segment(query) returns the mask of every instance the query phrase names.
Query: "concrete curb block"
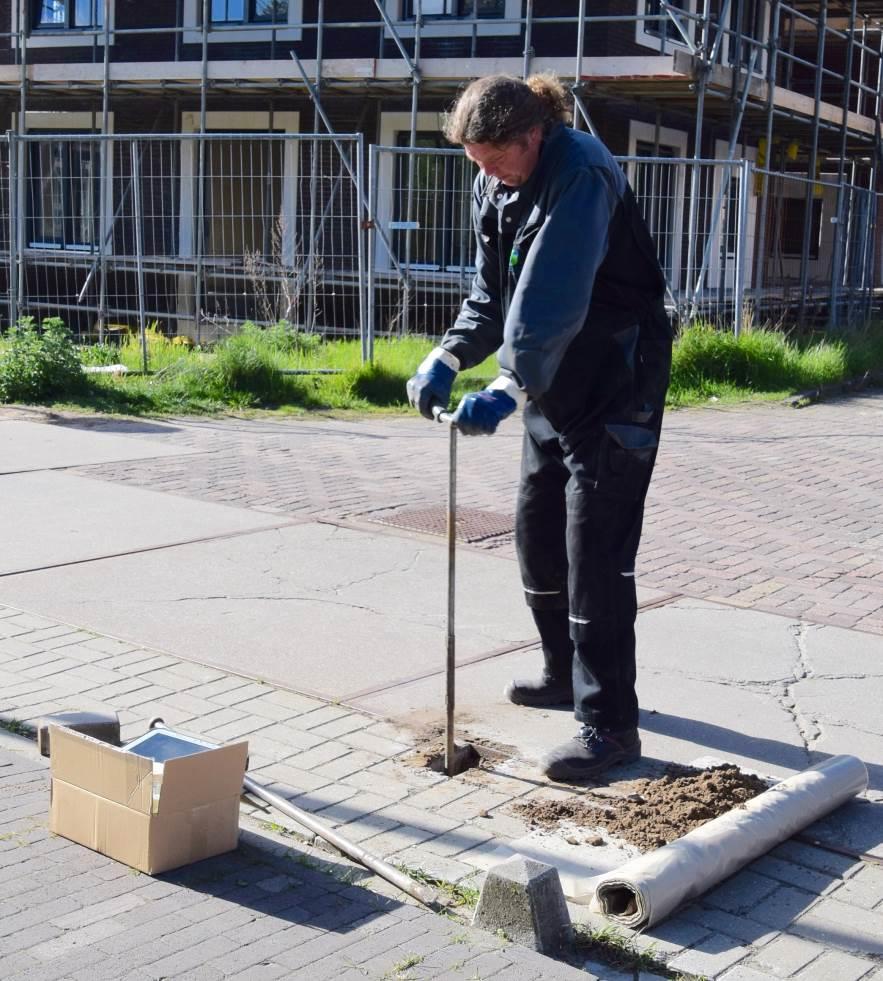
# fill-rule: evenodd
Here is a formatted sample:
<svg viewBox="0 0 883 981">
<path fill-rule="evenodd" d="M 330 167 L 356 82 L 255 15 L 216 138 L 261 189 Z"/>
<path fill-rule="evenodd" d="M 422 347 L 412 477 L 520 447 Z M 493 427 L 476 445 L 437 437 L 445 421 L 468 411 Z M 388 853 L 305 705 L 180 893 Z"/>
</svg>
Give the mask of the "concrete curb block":
<svg viewBox="0 0 883 981">
<path fill-rule="evenodd" d="M 472 925 L 493 932 L 502 931 L 509 940 L 545 954 L 556 954 L 572 935 L 571 922 L 557 870 L 551 866 L 516 854 L 511 858 L 491 868 L 484 883 Z"/>
</svg>

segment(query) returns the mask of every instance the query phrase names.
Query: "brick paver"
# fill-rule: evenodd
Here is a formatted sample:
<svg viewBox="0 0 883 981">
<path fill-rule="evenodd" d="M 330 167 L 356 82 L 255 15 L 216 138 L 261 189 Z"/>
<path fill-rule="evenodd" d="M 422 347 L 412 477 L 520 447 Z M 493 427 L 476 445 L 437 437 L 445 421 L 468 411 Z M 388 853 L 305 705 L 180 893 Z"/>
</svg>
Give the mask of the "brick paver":
<svg viewBox="0 0 883 981">
<path fill-rule="evenodd" d="M 642 585 L 808 620 L 883 634 L 883 500 L 879 479 L 879 433 L 883 424 L 883 395 L 875 392 L 798 410 L 766 405 L 667 413 L 658 463 L 649 499 L 638 573 Z M 205 451 L 199 454 L 75 468 L 76 473 L 235 506 L 335 520 L 370 519 L 372 513 L 444 503 L 447 449 L 443 433 L 419 419 L 401 418 L 365 423 L 336 421 L 296 423 L 184 420 L 174 433 L 150 432 L 149 437 Z M 512 422 L 491 440 L 460 440 L 459 497 L 462 507 L 477 507 L 512 516 L 521 442 L 517 423 Z M 512 552 L 511 534 L 485 542 L 483 546 Z"/>
<path fill-rule="evenodd" d="M 293 977 L 302 970 L 314 978 L 336 978 L 356 968 L 361 978 L 432 977 L 490 977 L 593 977 L 589 974 L 443 916 L 361 886 L 341 884 L 341 874 L 358 872 L 352 866 L 293 842 L 279 852 L 268 839 L 244 830 L 238 851 L 151 879 L 77 845 L 48 835 L 48 769 L 45 763 L 0 747 L 0 856 L 10 858 L 10 880 L 25 890 L 11 896 L 0 879 L 0 961 L 4 981 L 29 981 L 168 978 L 204 979 Z M 409 975 L 399 966 L 411 963 L 420 974 Z M 56 846 L 48 852 L 39 847 L 49 841 Z"/>
</svg>

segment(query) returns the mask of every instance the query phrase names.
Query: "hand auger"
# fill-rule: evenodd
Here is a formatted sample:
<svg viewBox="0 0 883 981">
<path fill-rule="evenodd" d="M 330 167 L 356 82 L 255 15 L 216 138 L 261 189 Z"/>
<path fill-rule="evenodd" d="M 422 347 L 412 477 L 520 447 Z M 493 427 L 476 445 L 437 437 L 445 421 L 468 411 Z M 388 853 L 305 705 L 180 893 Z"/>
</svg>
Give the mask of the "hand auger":
<svg viewBox="0 0 883 981">
<path fill-rule="evenodd" d="M 449 454 L 447 516 L 447 602 L 446 625 L 446 691 L 445 706 L 446 712 L 444 773 L 450 777 L 468 769 L 475 755 L 471 746 L 457 746 L 454 737 L 455 691 L 455 593 L 456 571 L 456 497 L 457 475 L 457 427 L 453 415 L 437 404 L 432 409 L 434 420 L 449 426 Z"/>
</svg>

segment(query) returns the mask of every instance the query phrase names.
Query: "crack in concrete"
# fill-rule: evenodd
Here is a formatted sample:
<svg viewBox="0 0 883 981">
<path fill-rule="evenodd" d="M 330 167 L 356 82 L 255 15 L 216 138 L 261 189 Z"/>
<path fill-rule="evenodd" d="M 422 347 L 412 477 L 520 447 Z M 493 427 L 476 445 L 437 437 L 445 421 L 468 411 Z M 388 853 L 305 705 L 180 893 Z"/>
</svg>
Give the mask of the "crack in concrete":
<svg viewBox="0 0 883 981">
<path fill-rule="evenodd" d="M 802 742 L 805 751 L 809 756 L 813 751 L 814 745 L 820 740 L 822 733 L 818 718 L 810 715 L 800 709 L 794 689 L 799 682 L 815 677 L 809 661 L 806 642 L 807 625 L 799 622 L 790 627 L 796 654 L 792 670 L 794 678 L 786 683 L 781 694 L 770 692 L 783 709 L 789 714 Z"/>
<path fill-rule="evenodd" d="M 364 611 L 374 616 L 386 616 L 385 612 L 363 605 L 338 601 L 333 598 L 316 595 L 291 596 L 281 595 L 277 596 L 255 595 L 216 595 L 198 596 L 194 595 L 174 598 L 168 601 L 173 603 L 190 602 L 208 602 L 223 601 L 235 603 L 240 602 L 274 602 L 315 603 L 324 604 Z"/>
</svg>

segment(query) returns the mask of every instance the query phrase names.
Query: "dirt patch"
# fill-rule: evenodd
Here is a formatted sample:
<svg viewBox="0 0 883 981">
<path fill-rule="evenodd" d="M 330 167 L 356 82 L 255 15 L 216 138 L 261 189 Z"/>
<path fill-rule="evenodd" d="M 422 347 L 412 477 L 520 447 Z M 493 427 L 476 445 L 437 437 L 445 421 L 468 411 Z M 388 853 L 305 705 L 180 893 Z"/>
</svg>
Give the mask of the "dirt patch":
<svg viewBox="0 0 883 981">
<path fill-rule="evenodd" d="M 551 829 L 565 823 L 581 827 L 604 828 L 611 834 L 645 851 L 655 849 L 680 837 L 697 827 L 743 804 L 768 788 L 768 784 L 759 777 L 744 773 L 733 764 L 723 764 L 706 770 L 672 766 L 659 778 L 630 781 L 623 797 L 592 791 L 568 800 L 543 800 L 527 801 L 513 805 L 513 810 L 535 827 Z"/>
<path fill-rule="evenodd" d="M 401 760 L 404 764 L 420 768 L 428 768 L 438 772 L 444 772 L 445 740 L 445 727 L 436 724 L 424 725 L 415 731 L 416 749 Z M 467 729 L 458 729 L 456 745 L 458 751 L 463 750 L 463 770 L 474 768 L 490 768 L 501 761 L 511 758 L 515 749 L 500 744 L 485 742 L 474 742 Z"/>
</svg>

